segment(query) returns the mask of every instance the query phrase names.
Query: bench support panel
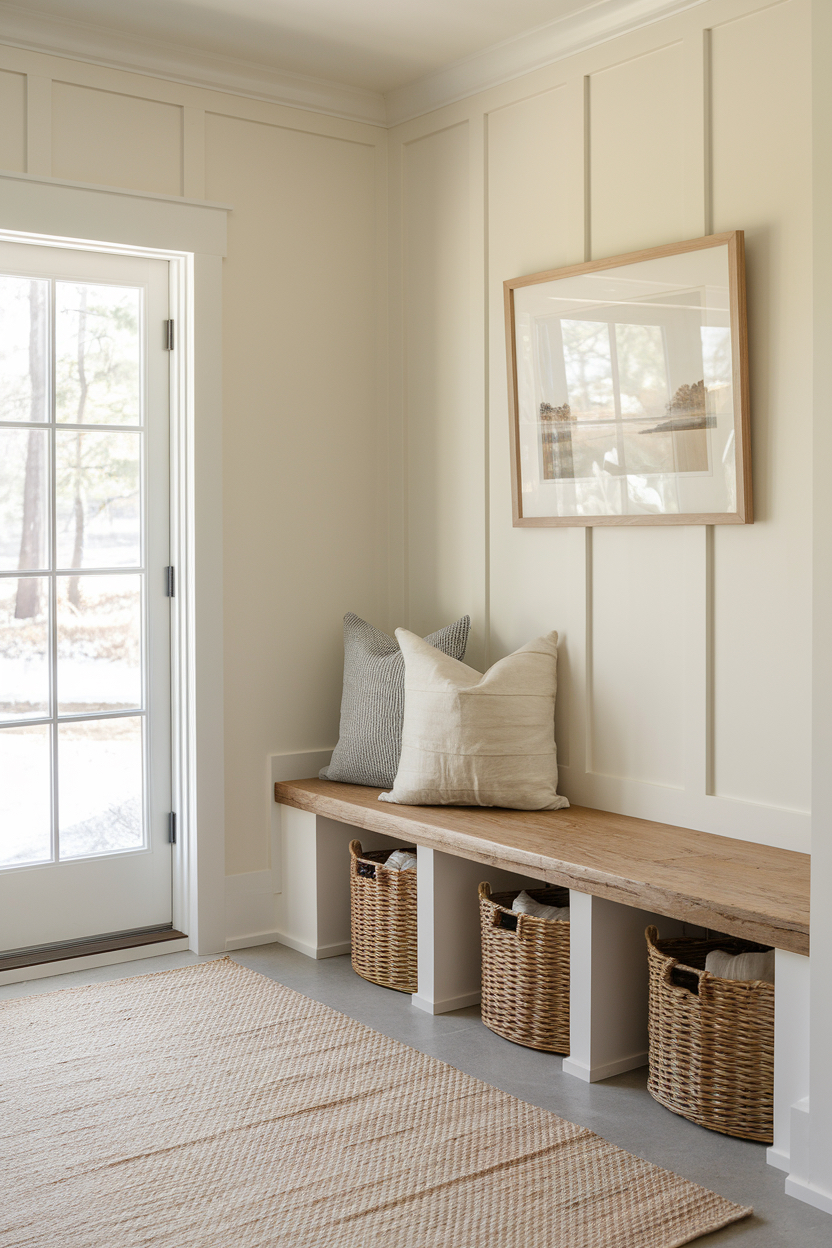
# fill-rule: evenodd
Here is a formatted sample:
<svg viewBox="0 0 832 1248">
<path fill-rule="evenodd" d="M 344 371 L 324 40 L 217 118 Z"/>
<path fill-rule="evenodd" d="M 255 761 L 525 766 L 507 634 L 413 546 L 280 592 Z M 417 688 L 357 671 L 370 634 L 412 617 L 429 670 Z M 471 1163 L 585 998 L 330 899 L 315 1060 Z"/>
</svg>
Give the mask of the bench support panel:
<svg viewBox="0 0 832 1248">
<path fill-rule="evenodd" d="M 404 840 L 352 827 L 323 816 L 283 805 L 281 809 L 281 824 L 283 892 L 276 897 L 277 941 L 315 959 L 320 959 L 349 954 L 351 949 L 350 909 L 349 842 L 354 839 L 360 840 L 364 849 L 396 848 L 406 844 Z"/>
<path fill-rule="evenodd" d="M 804 1116 L 802 1109 L 792 1109 L 809 1096 L 809 957 L 778 949 L 775 953 L 775 981 L 774 1120 L 774 1140 L 766 1155 L 769 1164 L 788 1173 L 794 1164 L 800 1165 L 800 1149 L 791 1138 L 793 1121 L 797 1112 L 797 1133 L 798 1137 Z"/>
<path fill-rule="evenodd" d="M 418 993 L 412 996 L 413 1006 L 429 1013 L 440 1014 L 480 1003 L 481 953 L 478 886 L 483 879 L 491 883 L 492 892 L 538 886 L 540 881 L 421 846 L 418 851 L 417 913 L 418 917 Z"/>
<path fill-rule="evenodd" d="M 591 895 L 570 890 L 570 1056 L 563 1061 L 563 1071 L 587 1082 L 596 1082 L 648 1064 L 648 968 L 644 931 L 653 922 L 664 937 L 682 934 L 683 923 Z"/>
<path fill-rule="evenodd" d="M 480 950 L 477 889 L 484 868 L 479 864 L 428 848 L 420 847 L 417 854 L 418 992 L 411 997 L 414 1006 L 429 1013 L 438 1014 L 480 1003 Z"/>
</svg>

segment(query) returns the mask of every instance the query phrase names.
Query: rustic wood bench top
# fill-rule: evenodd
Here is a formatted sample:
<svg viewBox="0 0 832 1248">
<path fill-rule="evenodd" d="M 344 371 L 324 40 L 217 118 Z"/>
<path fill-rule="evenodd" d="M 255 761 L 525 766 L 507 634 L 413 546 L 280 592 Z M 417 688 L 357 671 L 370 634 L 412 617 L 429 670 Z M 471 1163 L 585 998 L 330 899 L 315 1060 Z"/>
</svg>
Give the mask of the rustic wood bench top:
<svg viewBox="0 0 832 1248">
<path fill-rule="evenodd" d="M 801 954 L 809 952 L 809 855 L 680 827 L 581 807 L 545 812 L 484 808 L 398 806 L 377 801 L 380 790 L 316 779 L 275 783 L 275 801 L 356 827 L 388 835 L 489 865 L 514 870 L 552 883 Z"/>
</svg>

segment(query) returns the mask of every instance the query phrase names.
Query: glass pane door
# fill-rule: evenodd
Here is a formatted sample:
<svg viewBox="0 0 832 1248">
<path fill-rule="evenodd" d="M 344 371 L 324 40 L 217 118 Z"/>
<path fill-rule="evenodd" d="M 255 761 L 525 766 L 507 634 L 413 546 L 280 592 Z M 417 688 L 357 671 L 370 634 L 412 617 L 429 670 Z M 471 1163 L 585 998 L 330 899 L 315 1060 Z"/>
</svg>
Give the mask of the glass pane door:
<svg viewBox="0 0 832 1248">
<path fill-rule="evenodd" d="M 165 636 L 169 619 L 159 620 L 159 591 L 148 594 L 149 554 L 160 586 L 167 544 L 167 360 L 148 358 L 148 302 L 166 300 L 166 274 L 157 272 L 147 281 L 147 262 L 34 247 L 15 247 L 4 272 L 0 247 L 0 868 L 4 871 L 146 853 L 153 849 L 149 739 L 170 712 L 153 705 L 153 666 L 167 663 Z M 84 932 L 127 929 L 102 927 L 98 916 Z M 37 262 L 27 274 L 14 270 L 24 261 Z"/>
</svg>

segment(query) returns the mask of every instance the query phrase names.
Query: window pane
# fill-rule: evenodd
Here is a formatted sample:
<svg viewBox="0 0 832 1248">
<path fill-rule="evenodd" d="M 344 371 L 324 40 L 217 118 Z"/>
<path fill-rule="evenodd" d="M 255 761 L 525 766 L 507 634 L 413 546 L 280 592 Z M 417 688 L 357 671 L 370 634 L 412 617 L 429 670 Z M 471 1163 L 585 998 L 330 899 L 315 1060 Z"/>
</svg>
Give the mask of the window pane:
<svg viewBox="0 0 832 1248">
<path fill-rule="evenodd" d="M 137 717 L 60 724 L 59 729 L 59 835 L 60 857 L 64 859 L 141 848 L 143 844 L 142 718 Z"/>
<path fill-rule="evenodd" d="M 622 416 L 627 417 L 644 416 L 656 420 L 666 416 L 669 397 L 663 333 L 660 326 L 637 324 L 615 324 L 615 331 Z"/>
<path fill-rule="evenodd" d="M 0 571 L 39 569 L 48 567 L 47 553 L 48 545 L 48 434 L 47 430 L 0 428 Z"/>
<path fill-rule="evenodd" d="M 571 416 L 573 420 L 615 417 L 609 327 L 606 322 L 598 322 L 563 319 L 561 325 L 563 340 L 563 354 Z"/>
<path fill-rule="evenodd" d="M 65 714 L 138 708 L 142 700 L 140 659 L 141 617 L 141 576 L 133 574 L 110 576 L 92 575 L 57 578 L 57 639 L 58 661 L 57 682 L 59 714 Z"/>
<path fill-rule="evenodd" d="M 0 867 L 48 862 L 51 858 L 50 757 L 50 725 L 18 727 L 0 729 Z"/>
<path fill-rule="evenodd" d="M 732 355 L 730 329 L 726 327 L 712 326 L 702 326 L 700 332 L 702 346 L 704 385 L 708 392 L 708 405 L 710 410 L 716 413 L 732 412 Z"/>
<path fill-rule="evenodd" d="M 48 282 L 0 274 L 0 421 L 44 421 L 48 419 Z"/>
<path fill-rule="evenodd" d="M 137 566 L 140 562 L 140 433 L 82 432 L 59 429 L 56 434 L 57 566 L 65 568 L 120 567 Z"/>
<path fill-rule="evenodd" d="M 141 289 L 78 283 L 56 282 L 56 420 L 84 424 L 141 424 L 141 354 L 140 333 Z"/>
<path fill-rule="evenodd" d="M 47 578 L 0 578 L 0 720 L 48 715 L 49 711 L 48 583 Z"/>
</svg>

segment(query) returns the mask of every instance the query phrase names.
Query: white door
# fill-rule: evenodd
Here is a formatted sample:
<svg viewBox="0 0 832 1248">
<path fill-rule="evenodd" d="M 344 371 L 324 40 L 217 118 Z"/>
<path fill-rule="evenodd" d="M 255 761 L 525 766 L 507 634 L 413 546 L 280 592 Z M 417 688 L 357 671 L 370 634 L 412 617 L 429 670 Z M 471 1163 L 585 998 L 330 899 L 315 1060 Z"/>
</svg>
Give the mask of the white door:
<svg viewBox="0 0 832 1248">
<path fill-rule="evenodd" d="M 169 559 L 169 356 L 164 335 L 169 303 L 169 266 L 165 261 L 4 242 L 0 244 L 0 950 L 6 951 L 167 925 L 171 922 L 170 765 L 170 610 L 165 572 Z"/>
</svg>

